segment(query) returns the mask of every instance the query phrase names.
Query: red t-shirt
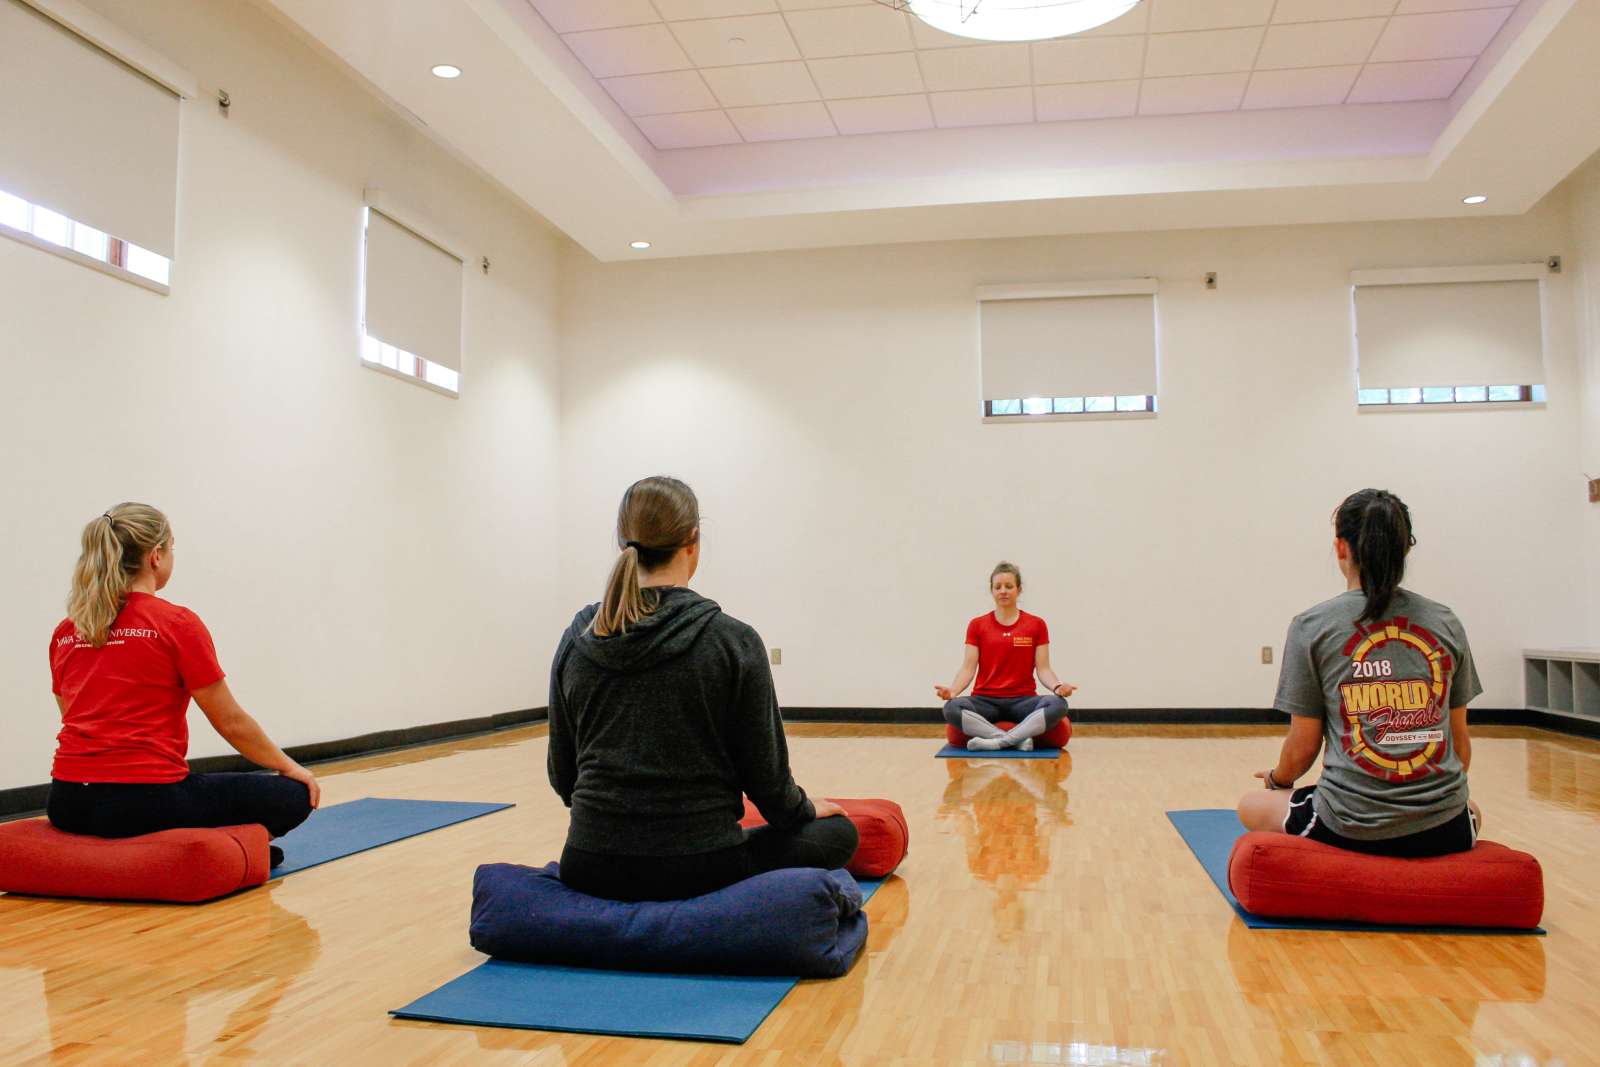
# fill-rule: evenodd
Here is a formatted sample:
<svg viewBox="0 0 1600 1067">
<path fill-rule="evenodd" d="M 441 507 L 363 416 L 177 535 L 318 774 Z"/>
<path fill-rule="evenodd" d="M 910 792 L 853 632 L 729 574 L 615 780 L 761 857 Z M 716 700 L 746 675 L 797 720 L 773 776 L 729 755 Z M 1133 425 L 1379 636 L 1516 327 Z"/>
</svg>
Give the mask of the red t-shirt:
<svg viewBox="0 0 1600 1067">
<path fill-rule="evenodd" d="M 193 690 L 209 686 L 224 678 L 209 632 L 195 613 L 150 594 L 131 592 L 103 647 L 96 648 L 79 638 L 70 618 L 56 627 L 50 649 L 53 691 L 64 700 L 66 708 L 51 777 L 72 782 L 167 783 L 182 780 L 189 772 L 186 758 L 188 735 L 186 714 Z"/>
<path fill-rule="evenodd" d="M 1037 695 L 1034 672 L 1036 650 L 1049 644 L 1048 627 L 1042 618 L 1020 611 L 1018 619 L 1011 626 L 1002 626 L 991 612 L 972 620 L 967 628 L 966 643 L 979 649 L 979 665 L 973 695 L 1007 699 Z"/>
</svg>

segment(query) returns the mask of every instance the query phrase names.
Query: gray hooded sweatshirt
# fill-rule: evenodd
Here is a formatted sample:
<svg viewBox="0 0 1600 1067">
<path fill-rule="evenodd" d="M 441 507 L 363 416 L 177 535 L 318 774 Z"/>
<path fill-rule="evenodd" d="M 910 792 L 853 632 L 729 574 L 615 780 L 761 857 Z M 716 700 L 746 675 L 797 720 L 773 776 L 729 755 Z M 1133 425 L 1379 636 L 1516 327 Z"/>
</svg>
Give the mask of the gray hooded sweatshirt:
<svg viewBox="0 0 1600 1067">
<path fill-rule="evenodd" d="M 584 851 L 627 856 L 685 855 L 711 851 L 741 844 L 742 794 L 747 795 L 772 827 L 790 829 L 815 818 L 813 806 L 791 776 L 781 716 L 762 640 L 753 628 L 723 613 L 717 604 L 685 588 L 663 589 L 657 609 L 624 633 L 600 638 L 588 631 L 598 605 L 580 610 L 560 642 L 552 668 L 549 701 L 549 776 L 553 787 L 572 811 L 567 844 Z"/>
</svg>

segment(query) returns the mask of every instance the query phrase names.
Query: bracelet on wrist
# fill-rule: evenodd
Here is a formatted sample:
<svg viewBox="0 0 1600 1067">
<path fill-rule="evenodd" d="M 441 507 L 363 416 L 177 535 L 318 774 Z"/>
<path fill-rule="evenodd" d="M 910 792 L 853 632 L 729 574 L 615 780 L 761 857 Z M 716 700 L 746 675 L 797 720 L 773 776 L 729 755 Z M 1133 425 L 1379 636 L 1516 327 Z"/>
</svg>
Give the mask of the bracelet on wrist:
<svg viewBox="0 0 1600 1067">
<path fill-rule="evenodd" d="M 1280 790 L 1287 787 L 1277 781 L 1274 774 L 1274 769 L 1270 769 L 1266 772 L 1265 779 L 1266 787 L 1270 790 Z"/>
</svg>

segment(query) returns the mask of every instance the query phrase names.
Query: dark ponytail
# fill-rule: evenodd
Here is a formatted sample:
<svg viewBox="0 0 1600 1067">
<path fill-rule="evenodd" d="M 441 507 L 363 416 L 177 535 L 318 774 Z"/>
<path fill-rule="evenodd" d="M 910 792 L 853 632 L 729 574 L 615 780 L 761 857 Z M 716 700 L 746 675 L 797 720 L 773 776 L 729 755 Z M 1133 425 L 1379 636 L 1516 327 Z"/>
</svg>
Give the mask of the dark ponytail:
<svg viewBox="0 0 1600 1067">
<path fill-rule="evenodd" d="M 1367 603 L 1359 621 L 1377 621 L 1387 614 L 1394 594 L 1403 579 L 1406 556 L 1416 543 L 1408 508 L 1399 498 L 1385 490 L 1365 489 L 1348 496 L 1335 512 L 1334 521 L 1337 536 L 1349 545 Z"/>
<path fill-rule="evenodd" d="M 620 555 L 612 570 L 590 630 L 599 638 L 621 633 L 657 609 L 660 596 L 652 589 L 641 589 L 639 572 L 654 570 L 669 563 L 679 550 L 696 541 L 700 520 L 697 498 L 690 487 L 675 478 L 660 476 L 639 480 L 627 490 L 619 507 L 616 532 Z"/>
</svg>

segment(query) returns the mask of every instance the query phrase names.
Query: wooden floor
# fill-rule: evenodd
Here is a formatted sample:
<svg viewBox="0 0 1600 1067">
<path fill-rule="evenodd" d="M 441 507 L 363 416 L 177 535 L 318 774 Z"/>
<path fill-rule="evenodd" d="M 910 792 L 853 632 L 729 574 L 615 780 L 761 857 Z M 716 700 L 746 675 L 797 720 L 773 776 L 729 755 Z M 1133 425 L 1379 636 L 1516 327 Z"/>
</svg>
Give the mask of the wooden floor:
<svg viewBox="0 0 1600 1067">
<path fill-rule="evenodd" d="M 907 809 L 913 846 L 906 863 L 869 903 L 868 953 L 843 980 L 802 983 L 743 1047 L 396 1022 L 384 1014 L 478 964 L 465 936 L 473 868 L 483 861 L 543 862 L 557 856 L 566 815 L 545 782 L 542 727 L 323 767 L 325 804 L 369 796 L 516 802 L 517 808 L 333 863 L 221 902 L 197 907 L 87 904 L 0 897 L 0 1064 L 496 1064 L 579 1065 L 1277 1064 L 1452 1064 L 1517 1067 L 1600 1064 L 1600 744 L 1527 730 L 1477 730 L 1473 792 L 1486 811 L 1486 837 L 1535 852 L 1546 868 L 1548 938 L 1249 931 L 1235 918 L 1162 814 L 1170 808 L 1229 806 L 1277 751 L 1276 729 L 1082 727 L 1062 761 L 934 760 L 938 731 L 930 727 L 790 727 L 797 779 L 817 794 L 893 797 Z"/>
</svg>

